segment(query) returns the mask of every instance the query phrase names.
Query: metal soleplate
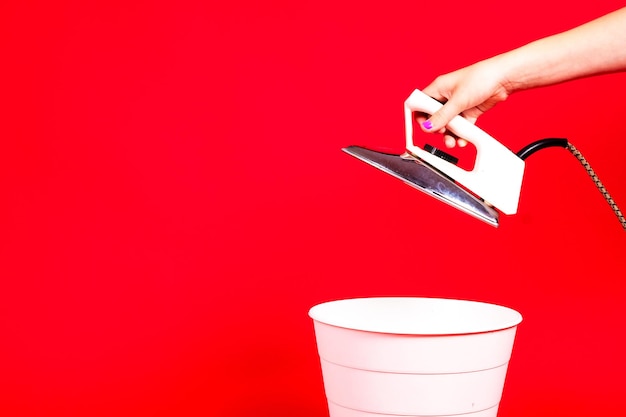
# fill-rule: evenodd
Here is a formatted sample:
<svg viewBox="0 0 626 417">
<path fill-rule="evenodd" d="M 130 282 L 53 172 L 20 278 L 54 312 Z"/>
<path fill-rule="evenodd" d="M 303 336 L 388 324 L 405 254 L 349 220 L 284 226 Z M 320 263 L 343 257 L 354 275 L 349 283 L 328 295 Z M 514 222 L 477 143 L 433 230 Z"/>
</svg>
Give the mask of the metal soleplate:
<svg viewBox="0 0 626 417">
<path fill-rule="evenodd" d="M 357 146 L 350 146 L 342 150 L 368 164 L 403 181 L 409 185 L 474 217 L 493 226 L 498 227 L 499 212 L 459 186 L 453 181 L 432 168 L 423 162 L 409 155 L 397 155 L 380 152 Z"/>
</svg>

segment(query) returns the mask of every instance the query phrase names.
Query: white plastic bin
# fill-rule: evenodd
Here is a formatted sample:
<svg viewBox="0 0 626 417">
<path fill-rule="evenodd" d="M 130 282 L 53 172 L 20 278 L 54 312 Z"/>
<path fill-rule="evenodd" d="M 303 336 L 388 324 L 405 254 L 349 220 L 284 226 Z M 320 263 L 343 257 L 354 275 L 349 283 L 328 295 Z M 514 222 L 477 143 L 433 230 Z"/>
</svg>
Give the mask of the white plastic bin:
<svg viewBox="0 0 626 417">
<path fill-rule="evenodd" d="M 329 302 L 315 306 L 308 313 L 313 320 L 330 417 L 420 416 L 446 416 L 468 414 L 472 417 L 496 417 L 517 327 L 523 318 L 517 311 L 498 305 L 472 301 L 436 298 L 395 297 L 349 299 Z"/>
</svg>

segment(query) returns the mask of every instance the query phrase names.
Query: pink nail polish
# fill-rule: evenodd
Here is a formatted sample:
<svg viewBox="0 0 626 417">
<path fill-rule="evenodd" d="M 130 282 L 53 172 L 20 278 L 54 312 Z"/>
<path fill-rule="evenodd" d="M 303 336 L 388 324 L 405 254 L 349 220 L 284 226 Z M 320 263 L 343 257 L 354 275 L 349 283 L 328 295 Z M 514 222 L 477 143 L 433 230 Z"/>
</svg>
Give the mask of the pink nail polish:
<svg viewBox="0 0 626 417">
<path fill-rule="evenodd" d="M 432 124 L 430 120 L 425 120 L 427 121 L 423 122 L 422 126 L 426 129 L 429 130 L 433 128 Z"/>
</svg>

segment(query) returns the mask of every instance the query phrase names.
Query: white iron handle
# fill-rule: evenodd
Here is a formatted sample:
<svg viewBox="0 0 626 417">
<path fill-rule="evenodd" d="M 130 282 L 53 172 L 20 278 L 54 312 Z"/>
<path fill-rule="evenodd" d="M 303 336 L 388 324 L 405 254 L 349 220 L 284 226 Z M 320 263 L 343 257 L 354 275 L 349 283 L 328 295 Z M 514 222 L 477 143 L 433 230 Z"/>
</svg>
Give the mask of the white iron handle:
<svg viewBox="0 0 626 417">
<path fill-rule="evenodd" d="M 518 157 L 506 147 L 482 130 L 461 116 L 454 117 L 447 126 L 455 134 L 473 144 L 477 151 L 475 165 L 473 171 L 467 171 L 453 164 L 414 145 L 413 140 L 413 112 L 417 111 L 432 115 L 441 108 L 442 104 L 419 90 L 415 90 L 405 102 L 406 149 L 410 153 L 423 160 L 457 181 L 488 202 L 507 214 L 516 214 L 525 164 L 523 160 Z"/>
</svg>

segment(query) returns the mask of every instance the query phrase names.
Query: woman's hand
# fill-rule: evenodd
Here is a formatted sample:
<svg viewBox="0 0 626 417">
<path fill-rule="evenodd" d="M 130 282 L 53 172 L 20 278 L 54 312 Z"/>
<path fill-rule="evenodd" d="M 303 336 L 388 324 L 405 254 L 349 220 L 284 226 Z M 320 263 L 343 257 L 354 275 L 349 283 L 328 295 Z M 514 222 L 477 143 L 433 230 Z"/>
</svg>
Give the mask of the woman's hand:
<svg viewBox="0 0 626 417">
<path fill-rule="evenodd" d="M 438 77 L 432 83 L 422 90 L 426 94 L 443 103 L 443 107 L 427 119 L 427 115 L 418 115 L 417 120 L 424 131 L 443 133 L 445 145 L 449 148 L 453 148 L 457 142 L 459 146 L 464 146 L 468 143 L 462 138 L 458 138 L 445 127 L 454 117 L 460 114 L 468 120 L 473 123 L 485 112 L 500 102 L 506 100 L 512 91 L 503 75 L 505 73 L 500 64 L 497 57 L 495 57 Z"/>
</svg>

